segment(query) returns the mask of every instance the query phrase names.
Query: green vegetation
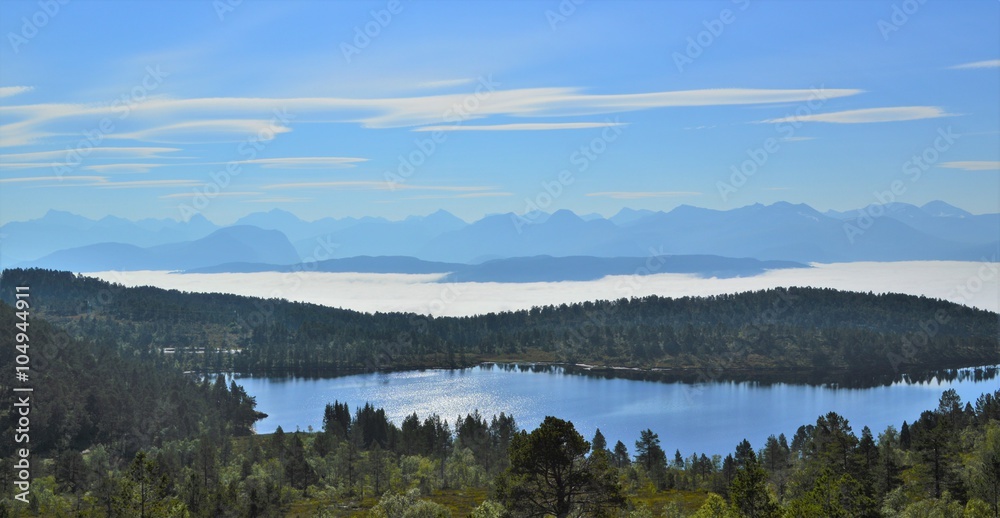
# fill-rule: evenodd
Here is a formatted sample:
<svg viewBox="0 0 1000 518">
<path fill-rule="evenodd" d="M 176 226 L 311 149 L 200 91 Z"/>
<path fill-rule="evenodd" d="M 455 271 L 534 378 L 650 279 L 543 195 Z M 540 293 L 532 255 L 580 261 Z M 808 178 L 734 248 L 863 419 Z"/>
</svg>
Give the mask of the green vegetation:
<svg viewBox="0 0 1000 518">
<path fill-rule="evenodd" d="M 677 451 L 653 429 L 642 430 L 631 444 L 609 445 L 599 430 L 589 442 L 569 422 L 550 416 L 535 430 L 521 430 L 511 416 L 473 413 L 450 422 L 437 415 L 410 415 L 399 423 L 389 422 L 383 409 L 334 401 L 324 409 L 322 430 L 253 435 L 251 426 L 261 417 L 251 396 L 223 376 L 185 375 L 184 368 L 235 367 L 247 357 L 284 346 L 283 359 L 307 369 L 313 354 L 340 358 L 344 366 L 364 361 L 369 350 L 413 323 L 408 315 L 369 315 L 302 304 L 217 295 L 192 295 L 149 288 L 126 289 L 67 274 L 37 271 L 7 271 L 1 282 L 6 300 L 11 285 L 30 281 L 32 309 L 30 323 L 32 384 L 36 389 L 31 414 L 32 483 L 29 503 L 17 502 L 6 489 L 0 498 L 0 516 L 186 517 L 267 516 L 474 517 L 570 516 L 647 517 L 999 517 L 1000 507 L 1000 390 L 965 403 L 951 390 L 944 392 L 937 408 L 876 434 L 866 427 L 857 433 L 843 416 L 831 412 L 798 429 L 792 437 L 772 436 L 761 446 L 742 441 L 727 455 Z M 687 317 L 693 343 L 712 343 L 739 332 L 766 333 L 778 356 L 812 348 L 828 352 L 829 364 L 838 365 L 857 344 L 833 338 L 871 339 L 872 349 L 882 354 L 928 311 L 945 311 L 949 319 L 910 356 L 918 366 L 933 358 L 963 363 L 996 348 L 996 315 L 920 298 L 848 294 L 827 290 L 776 290 L 710 299 L 648 299 L 568 306 L 471 318 L 418 320 L 402 362 L 449 361 L 444 340 L 474 344 L 483 351 L 509 340 L 538 340 L 524 350 L 565 354 L 566 343 L 546 352 L 545 338 L 567 333 L 595 308 L 617 307 L 590 334 L 601 338 L 578 351 L 633 362 L 623 353 L 631 324 L 638 344 Z M 738 324 L 774 297 L 796 301 L 766 326 Z M 14 443 L 1 442 L 0 485 L 13 488 Z M 0 335 L 0 372 L 14 372 L 16 350 L 11 334 Z M 9 404 L 0 409 L 0 434 L 12 438 L 16 423 Z M 0 324 L 11 330 L 20 320 L 14 308 L 0 302 Z M 268 317 L 247 331 L 240 324 L 261 303 Z M 164 354 L 162 347 L 206 346 L 204 354 Z M 273 335 L 279 328 L 297 337 L 314 337 L 303 344 Z M 754 352 L 765 346 L 760 338 L 741 337 Z M 814 302 L 832 314 L 826 315 L 805 308 Z M 442 348 L 416 352 L 435 339 Z M 803 365 L 815 366 L 819 356 L 809 354 Z M 13 391 L 5 384 L 0 393 L 9 402 Z M 778 360 L 760 354 L 759 366 Z M 837 303 L 858 306 L 835 312 Z M 217 352 L 230 347 L 241 353 Z"/>
<path fill-rule="evenodd" d="M 435 318 L 399 313 L 369 314 L 301 303 L 218 294 L 191 294 L 148 287 L 128 288 L 62 271 L 5 270 L 0 291 L 10 304 L 13 285 L 31 285 L 36 312 L 74 335 L 173 363 L 188 371 L 333 375 L 376 370 L 470 366 L 485 360 L 545 361 L 638 369 L 590 368 L 590 374 L 678 380 L 720 379 L 822 383 L 882 383 L 899 374 L 1000 363 L 1000 322 L 994 313 L 927 298 L 902 295 L 878 295 L 803 288 L 779 289 L 700 298 L 649 297 L 533 308 L 529 310 L 460 318 Z"/>
</svg>

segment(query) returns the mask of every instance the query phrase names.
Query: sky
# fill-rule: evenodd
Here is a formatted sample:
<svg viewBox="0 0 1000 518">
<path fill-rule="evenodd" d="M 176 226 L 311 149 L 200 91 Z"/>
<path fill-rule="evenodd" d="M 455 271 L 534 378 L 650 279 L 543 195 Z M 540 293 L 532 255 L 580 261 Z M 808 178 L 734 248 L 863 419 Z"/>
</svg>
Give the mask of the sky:
<svg viewBox="0 0 1000 518">
<path fill-rule="evenodd" d="M 624 207 L 665 211 L 682 204 L 721 209 L 781 201 L 808 204 L 820 210 L 846 210 L 894 200 L 919 205 L 938 198 L 974 213 L 1000 213 L 1000 1 L 921 2 L 917 0 L 829 2 L 743 0 L 610 2 L 593 0 L 312 2 L 236 0 L 131 1 L 35 0 L 0 4 L 0 223 L 38 218 L 52 209 L 97 217 L 186 219 L 196 214 L 227 224 L 248 213 L 281 208 L 306 219 L 367 215 L 399 219 L 445 209 L 470 222 L 490 213 L 567 210 L 610 216 Z"/>
</svg>

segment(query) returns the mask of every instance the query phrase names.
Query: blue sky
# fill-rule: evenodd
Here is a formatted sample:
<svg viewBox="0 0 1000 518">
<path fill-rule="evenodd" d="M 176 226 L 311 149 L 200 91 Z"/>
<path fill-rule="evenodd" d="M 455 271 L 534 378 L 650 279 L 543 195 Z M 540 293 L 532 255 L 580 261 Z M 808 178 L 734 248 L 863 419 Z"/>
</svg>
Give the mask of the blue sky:
<svg viewBox="0 0 1000 518">
<path fill-rule="evenodd" d="M 131 2 L 37 1 L 0 3 L 0 222 L 36 218 L 53 208 L 90 216 L 185 218 L 196 212 L 223 224 L 250 212 L 281 208 L 305 218 L 373 215 L 397 218 L 445 209 L 471 221 L 489 213 L 566 209 L 610 215 L 625 207 L 667 210 L 682 204 L 722 209 L 782 200 L 842 211 L 889 199 L 918 205 L 939 198 L 975 213 L 1000 212 L 1000 1 L 925 2 L 903 1 L 810 2 L 743 0 L 712 2 L 603 2 L 587 0 L 492 2 L 267 2 L 250 0 Z"/>
</svg>

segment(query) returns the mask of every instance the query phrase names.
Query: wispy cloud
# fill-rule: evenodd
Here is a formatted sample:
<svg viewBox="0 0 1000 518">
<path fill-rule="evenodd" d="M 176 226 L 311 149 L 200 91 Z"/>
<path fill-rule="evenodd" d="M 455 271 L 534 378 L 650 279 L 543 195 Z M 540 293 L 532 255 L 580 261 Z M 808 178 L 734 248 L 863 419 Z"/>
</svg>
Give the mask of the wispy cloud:
<svg viewBox="0 0 1000 518">
<path fill-rule="evenodd" d="M 402 198 L 402 200 L 421 200 L 444 199 L 462 199 L 475 198 L 502 197 L 513 196 L 513 193 L 507 192 L 476 192 L 472 193 L 466 193 L 454 195 L 422 195 Z"/>
<path fill-rule="evenodd" d="M 427 126 L 413 129 L 413 131 L 425 132 L 434 131 L 534 131 L 584 129 L 619 126 L 625 126 L 629 123 L 599 122 L 573 122 L 571 123 L 518 123 L 491 125 L 445 125 Z"/>
<path fill-rule="evenodd" d="M 109 138 L 154 142 L 179 143 L 226 142 L 236 142 L 246 140 L 249 135 L 254 135 L 264 141 L 271 140 L 278 134 L 290 132 L 292 128 L 262 119 L 214 119 L 189 121 L 154 127 L 128 133 L 110 134 Z"/>
<path fill-rule="evenodd" d="M 23 169 L 44 168 L 48 168 L 53 167 L 53 163 L 31 162 L 0 162 L 0 169 Z"/>
<path fill-rule="evenodd" d="M 965 69 L 988 68 L 993 68 L 1000 67 L 1000 59 L 995 59 L 991 60 L 987 60 L 975 62 L 968 63 L 957 65 L 950 67 L 952 69 Z"/>
<path fill-rule="evenodd" d="M 808 122 L 818 122 L 847 124 L 891 122 L 945 117 L 953 115 L 946 112 L 939 107 L 927 106 L 908 106 L 904 107 L 870 108 L 797 116 L 792 116 L 761 121 L 763 123 Z"/>
<path fill-rule="evenodd" d="M 606 197 L 614 199 L 633 199 L 654 198 L 673 197 L 694 196 L 701 195 L 701 192 L 673 191 L 610 191 L 606 192 L 600 192 L 586 193 L 586 196 L 597 197 Z"/>
<path fill-rule="evenodd" d="M 327 182 L 299 182 L 275 184 L 262 186 L 261 189 L 268 190 L 309 189 L 321 188 L 351 190 L 420 190 L 427 191 L 460 192 L 492 191 L 494 187 L 474 186 L 437 186 L 406 184 L 393 184 L 382 181 L 329 181 Z"/>
<path fill-rule="evenodd" d="M 298 197 L 274 197 L 270 198 L 264 198 L 260 199 L 244 200 L 245 203 L 290 203 L 305 202 L 312 201 L 312 198 Z"/>
<path fill-rule="evenodd" d="M 499 116 L 516 117 L 553 117 L 604 114 L 672 107 L 741 105 L 799 102 L 814 98 L 815 91 L 807 89 L 748 89 L 732 88 L 617 94 L 585 94 L 574 88 L 531 88 L 500 90 L 488 79 L 481 79 L 482 84 L 464 93 L 388 98 L 346 98 L 324 97 L 298 98 L 246 98 L 236 97 L 176 99 L 163 97 L 151 98 L 133 107 L 129 116 L 130 129 L 111 134 L 110 137 L 143 141 L 181 143 L 240 139 L 268 128 L 275 134 L 291 131 L 287 124 L 275 124 L 275 114 L 293 113 L 296 122 L 355 122 L 367 128 L 385 128 L 427 126 Z M 0 116 L 17 121 L 0 126 L 0 138 L 7 146 L 30 143 L 65 130 L 57 121 L 79 119 L 92 121 L 120 115 L 113 106 L 98 104 L 36 104 L 0 107 Z M 859 89 L 825 89 L 822 94 L 828 99 L 859 94 Z M 476 100 L 476 109 L 456 113 L 471 98 Z"/>
<path fill-rule="evenodd" d="M 162 154 L 180 151 L 180 148 L 164 147 L 93 147 L 85 150 L 87 158 L 94 159 L 100 158 L 107 159 L 165 158 Z M 46 162 L 45 166 L 51 165 L 51 161 L 65 161 L 72 153 L 83 154 L 83 152 L 72 150 L 63 149 L 58 150 L 24 153 L 0 154 L 0 167 L 6 166 L 8 162 L 17 162 L 24 161 L 29 162 L 42 161 Z"/>
<path fill-rule="evenodd" d="M 780 139 L 781 141 L 788 142 L 794 142 L 814 140 L 816 137 L 798 136 L 793 136 L 791 137 L 785 137 Z"/>
<path fill-rule="evenodd" d="M 24 93 L 33 90 L 33 87 L 27 86 L 7 86 L 3 87 L 0 87 L 0 98 L 8 97 Z"/>
<path fill-rule="evenodd" d="M 196 192 L 191 192 L 189 193 L 176 193 L 159 196 L 159 198 L 164 199 L 193 198 L 206 196 L 204 193 Z M 239 197 L 252 196 L 262 194 L 259 192 L 218 192 L 211 197 Z"/>
<path fill-rule="evenodd" d="M 1000 161 L 952 161 L 939 164 L 940 167 L 953 169 L 957 169 L 969 171 L 985 171 L 1000 170 Z"/>
<path fill-rule="evenodd" d="M 0 178 L 0 183 L 50 183 L 73 182 L 85 182 L 90 183 L 106 181 L 106 177 L 100 176 L 68 176 L 53 176 L 31 177 Z"/>
<path fill-rule="evenodd" d="M 419 88 L 426 88 L 430 89 L 437 88 L 443 88 L 466 85 L 475 82 L 476 78 L 460 78 L 458 79 L 453 79 L 430 81 L 423 82 L 415 84 Z"/>
<path fill-rule="evenodd" d="M 303 169 L 342 168 L 354 167 L 355 164 L 368 161 L 368 158 L 342 157 L 284 157 L 282 158 L 275 158 L 257 159 L 241 161 L 238 163 L 249 164 L 257 164 L 264 168 Z"/>
<path fill-rule="evenodd" d="M 105 176 L 71 175 L 49 176 L 6 178 L 0 179 L 0 183 L 37 184 L 31 186 L 44 188 L 55 187 L 72 187 L 76 188 L 87 187 L 93 187 L 105 189 L 167 188 L 192 187 L 204 185 L 201 181 L 181 179 L 173 179 L 130 181 L 112 181 Z"/>
<path fill-rule="evenodd" d="M 117 163 L 113 164 L 104 164 L 83 166 L 83 170 L 92 171 L 100 173 L 145 173 L 155 168 L 163 166 L 167 164 L 138 163 Z"/>
<path fill-rule="evenodd" d="M 152 180 L 130 181 L 113 182 L 107 181 L 96 184 L 99 187 L 113 189 L 148 188 L 169 187 L 191 187 L 203 185 L 202 181 L 175 179 L 167 180 Z"/>
</svg>

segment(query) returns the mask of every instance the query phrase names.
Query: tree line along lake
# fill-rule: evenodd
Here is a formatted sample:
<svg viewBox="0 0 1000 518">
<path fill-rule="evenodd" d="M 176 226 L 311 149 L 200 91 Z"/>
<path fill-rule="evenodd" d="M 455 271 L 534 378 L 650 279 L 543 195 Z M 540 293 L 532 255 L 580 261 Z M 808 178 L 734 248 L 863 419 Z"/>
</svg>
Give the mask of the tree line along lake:
<svg viewBox="0 0 1000 518">
<path fill-rule="evenodd" d="M 954 388 L 964 402 L 974 402 L 979 395 L 996 389 L 996 366 L 950 371 L 917 379 L 906 377 L 891 383 L 862 388 L 841 388 L 803 384 L 738 382 L 670 383 L 613 378 L 573 373 L 563 367 L 546 365 L 485 364 L 465 369 L 435 369 L 317 378 L 278 376 L 238 376 L 236 380 L 257 400 L 257 409 L 269 415 L 255 426 L 259 433 L 271 433 L 280 425 L 285 431 L 321 429 L 324 405 L 335 401 L 346 402 L 353 408 L 369 403 L 378 408 L 384 408 L 390 420 L 398 424 L 414 411 L 422 418 L 435 413 L 453 423 L 457 416 L 478 411 L 487 418 L 502 412 L 514 416 L 521 429 L 534 429 L 548 414 L 572 421 L 585 437 L 591 437 L 598 427 L 612 445 L 618 440 L 630 446 L 647 427 L 658 433 L 669 453 L 678 448 L 686 457 L 695 452 L 711 454 L 728 452 L 745 437 L 755 447 L 762 447 L 767 436 L 783 433 L 790 439 L 799 426 L 815 422 L 817 417 L 833 410 L 848 419 L 857 434 L 866 425 L 875 433 L 906 421 L 912 423 L 927 408 L 935 408 L 943 391 Z"/>
</svg>

